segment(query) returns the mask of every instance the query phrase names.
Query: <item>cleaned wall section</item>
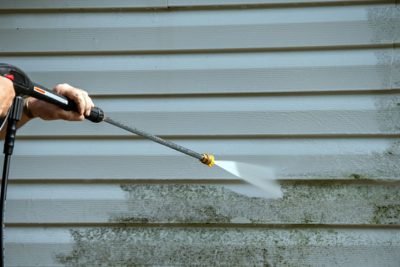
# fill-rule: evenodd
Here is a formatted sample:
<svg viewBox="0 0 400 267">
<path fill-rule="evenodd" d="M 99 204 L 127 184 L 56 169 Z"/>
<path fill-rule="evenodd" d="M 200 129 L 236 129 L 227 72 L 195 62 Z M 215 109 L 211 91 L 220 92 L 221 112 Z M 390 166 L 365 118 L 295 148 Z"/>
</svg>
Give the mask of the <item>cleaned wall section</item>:
<svg viewBox="0 0 400 267">
<path fill-rule="evenodd" d="M 234 0 L 94 1 L 0 0 L 0 61 L 17 65 L 29 73 L 34 80 L 48 86 L 66 82 L 88 90 L 97 104 L 112 117 L 132 126 L 149 131 L 199 152 L 213 152 L 219 159 L 237 160 L 273 167 L 283 188 L 284 198 L 277 200 L 264 199 L 250 186 L 217 168 L 207 168 L 187 156 L 104 124 L 34 121 L 19 131 L 11 173 L 6 216 L 7 266 L 125 266 L 139 265 L 308 266 L 398 266 L 400 259 L 400 10 L 398 1 L 304 0 Z"/>
</svg>

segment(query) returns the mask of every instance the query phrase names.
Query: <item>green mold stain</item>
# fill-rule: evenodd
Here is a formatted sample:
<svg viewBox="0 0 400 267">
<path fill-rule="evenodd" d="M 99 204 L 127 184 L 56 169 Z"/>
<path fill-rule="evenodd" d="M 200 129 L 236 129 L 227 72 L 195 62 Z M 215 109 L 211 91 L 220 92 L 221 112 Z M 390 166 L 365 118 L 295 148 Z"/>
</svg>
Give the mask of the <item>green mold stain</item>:
<svg viewBox="0 0 400 267">
<path fill-rule="evenodd" d="M 205 217 L 210 219 L 210 223 L 218 222 L 219 223 L 228 223 L 230 222 L 232 218 L 230 216 L 226 216 L 218 213 L 216 208 L 212 206 L 206 206 L 204 207 L 200 207 L 202 208 L 198 209 L 199 213 L 204 215 Z"/>
<path fill-rule="evenodd" d="M 325 242 L 327 236 L 336 235 L 333 230 L 320 231 L 316 229 L 311 234 L 298 230 L 283 231 L 291 234 L 283 237 L 276 233 L 271 236 L 263 232 L 269 229 L 241 228 L 232 224 L 232 228 L 218 227 L 219 231 L 212 227 L 213 223 L 226 224 L 231 222 L 233 217 L 248 218 L 252 223 L 297 222 L 301 224 L 324 223 L 333 222 L 338 214 L 329 209 L 330 205 L 337 207 L 353 202 L 357 204 L 350 207 L 350 211 L 363 210 L 367 212 L 373 209 L 375 214 L 367 218 L 362 217 L 362 221 L 343 215 L 339 215 L 346 219 L 345 223 L 368 223 L 371 219 L 373 224 L 399 224 L 400 205 L 399 201 L 400 187 L 352 183 L 347 185 L 339 182 L 290 182 L 284 183 L 285 197 L 278 201 L 270 201 L 259 198 L 249 198 L 218 186 L 209 185 L 181 184 L 121 185 L 121 189 L 126 195 L 127 212 L 117 212 L 108 218 L 110 223 L 115 223 L 115 227 L 99 227 L 75 229 L 70 230 L 74 243 L 70 253 L 56 255 L 57 261 L 66 266 L 156 266 L 162 264 L 176 266 L 200 265 L 207 266 L 218 264 L 228 266 L 232 262 L 237 262 L 237 266 L 297 266 L 288 261 L 292 252 L 302 258 L 312 257 L 309 248 Z M 296 250 L 287 245 L 288 240 L 299 246 Z M 202 227 L 187 226 L 188 223 L 204 223 Z M 355 178 L 363 179 L 362 175 L 354 173 Z M 159 227 L 158 223 L 165 223 L 166 227 Z M 335 211 L 347 214 L 345 209 Z M 333 204 L 324 205 L 321 200 Z M 316 209 L 316 205 L 327 209 Z M 176 224 L 183 224 L 182 228 Z"/>
<path fill-rule="evenodd" d="M 371 223 L 374 224 L 400 224 L 400 204 L 391 204 L 389 205 L 380 205 L 382 206 L 376 205 L 374 208 L 373 219 L 372 217 Z"/>
</svg>

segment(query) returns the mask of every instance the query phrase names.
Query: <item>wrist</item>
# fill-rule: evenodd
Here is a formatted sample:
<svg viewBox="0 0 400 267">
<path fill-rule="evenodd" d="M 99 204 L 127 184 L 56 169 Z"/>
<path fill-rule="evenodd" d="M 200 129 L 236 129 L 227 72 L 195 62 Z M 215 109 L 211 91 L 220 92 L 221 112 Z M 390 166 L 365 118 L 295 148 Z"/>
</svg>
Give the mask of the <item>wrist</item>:
<svg viewBox="0 0 400 267">
<path fill-rule="evenodd" d="M 30 98 L 26 98 L 24 102 L 23 113 L 30 119 L 36 118 L 35 117 L 32 112 L 30 108 Z"/>
</svg>

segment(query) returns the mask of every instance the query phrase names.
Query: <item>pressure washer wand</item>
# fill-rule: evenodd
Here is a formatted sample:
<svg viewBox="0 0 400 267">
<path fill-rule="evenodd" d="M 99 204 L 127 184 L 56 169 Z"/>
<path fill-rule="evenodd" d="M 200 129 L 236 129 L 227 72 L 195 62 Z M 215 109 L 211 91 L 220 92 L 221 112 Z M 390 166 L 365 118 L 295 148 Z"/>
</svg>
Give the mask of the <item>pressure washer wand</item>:
<svg viewBox="0 0 400 267">
<path fill-rule="evenodd" d="M 215 163 L 215 159 L 213 155 L 209 154 L 201 154 L 189 149 L 174 143 L 170 141 L 165 140 L 159 137 L 138 129 L 127 126 L 108 117 L 104 117 L 104 121 L 108 123 L 117 127 L 138 135 L 146 138 L 175 150 L 195 158 L 199 160 L 204 164 L 209 165 L 207 166 L 212 167 Z"/>
<path fill-rule="evenodd" d="M 50 90 L 43 86 L 31 81 L 27 75 L 19 68 L 10 64 L 0 63 L 0 75 L 12 81 L 17 95 L 30 96 L 56 105 L 65 110 L 70 110 L 77 111 L 77 107 L 74 101 L 71 100 Z M 213 155 L 207 154 L 200 154 L 196 152 L 178 145 L 172 142 L 163 139 L 157 136 L 150 134 L 138 129 L 129 127 L 121 123 L 115 121 L 108 117 L 105 117 L 103 110 L 97 107 L 93 107 L 89 116 L 85 116 L 85 118 L 93 122 L 98 123 L 104 121 L 115 126 L 136 134 L 183 153 L 200 160 L 203 163 L 209 166 L 213 166 L 215 160 Z"/>
</svg>

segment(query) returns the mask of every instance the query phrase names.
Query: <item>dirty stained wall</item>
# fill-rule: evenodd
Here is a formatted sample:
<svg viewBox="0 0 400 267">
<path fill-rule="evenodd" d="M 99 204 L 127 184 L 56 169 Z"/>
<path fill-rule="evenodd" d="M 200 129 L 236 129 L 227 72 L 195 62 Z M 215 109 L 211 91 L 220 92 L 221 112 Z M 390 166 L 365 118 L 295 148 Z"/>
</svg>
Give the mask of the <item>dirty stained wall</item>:
<svg viewBox="0 0 400 267">
<path fill-rule="evenodd" d="M 110 116 L 127 124 L 162 136 L 199 152 L 211 152 L 221 159 L 242 161 L 273 167 L 285 192 L 283 199 L 271 200 L 263 198 L 250 186 L 217 168 L 207 168 L 188 157 L 105 124 L 51 122 L 35 121 L 20 130 L 12 166 L 6 214 L 6 266 L 186 266 L 190 265 L 249 266 L 397 266 L 400 261 L 400 11 L 399 1 L 313 0 L 236 0 L 68 1 L 26 0 L 14 1 L 0 0 L 0 61 L 14 64 L 25 70 L 34 80 L 49 86 L 65 81 L 89 91 L 98 106 L 103 108 Z"/>
</svg>

